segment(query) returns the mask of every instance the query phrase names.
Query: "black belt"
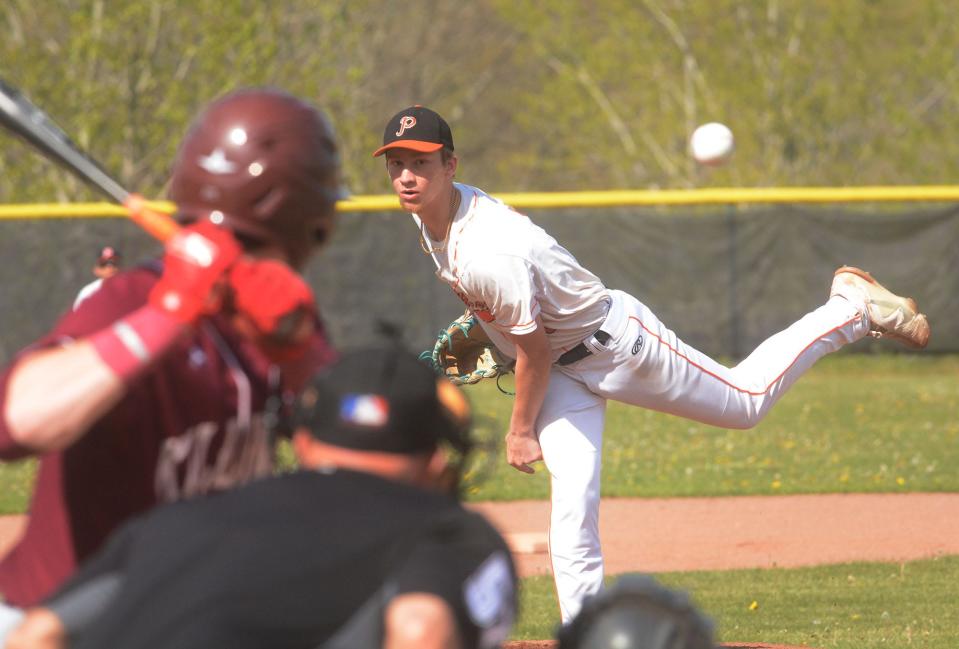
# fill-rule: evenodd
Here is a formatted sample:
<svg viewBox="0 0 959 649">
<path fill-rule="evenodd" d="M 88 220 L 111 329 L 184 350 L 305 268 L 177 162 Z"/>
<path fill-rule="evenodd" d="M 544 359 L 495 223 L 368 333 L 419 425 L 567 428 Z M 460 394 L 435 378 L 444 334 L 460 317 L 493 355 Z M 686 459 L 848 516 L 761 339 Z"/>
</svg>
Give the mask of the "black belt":
<svg viewBox="0 0 959 649">
<path fill-rule="evenodd" d="M 563 366 L 569 365 L 578 361 L 592 354 L 592 351 L 586 346 L 585 341 L 581 343 L 562 354 L 557 360 L 557 364 Z M 600 344 L 605 346 L 612 336 L 603 330 L 598 330 L 592 335 Z"/>
</svg>

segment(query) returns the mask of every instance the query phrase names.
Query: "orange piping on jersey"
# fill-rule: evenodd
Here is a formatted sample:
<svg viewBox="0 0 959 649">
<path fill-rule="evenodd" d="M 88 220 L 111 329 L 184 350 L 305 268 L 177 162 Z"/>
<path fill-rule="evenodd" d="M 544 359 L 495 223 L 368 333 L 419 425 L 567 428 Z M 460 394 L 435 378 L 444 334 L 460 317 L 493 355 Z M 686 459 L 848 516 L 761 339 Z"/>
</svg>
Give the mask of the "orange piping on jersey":
<svg viewBox="0 0 959 649">
<path fill-rule="evenodd" d="M 465 229 L 467 225 L 475 216 L 474 209 L 478 200 L 478 196 L 474 194 L 469 211 L 458 231 L 456 245 L 454 245 L 452 256 L 450 262 L 451 271 L 457 279 L 453 286 L 454 292 L 460 285 L 460 278 L 455 269 L 458 252 L 459 237 Z M 535 323 L 535 319 L 528 322 L 511 324 L 499 325 L 498 326 L 514 328 L 515 327 L 525 327 Z"/>
<path fill-rule="evenodd" d="M 773 385 L 779 381 L 782 377 L 795 363 L 801 355 L 819 339 L 836 331 L 860 318 L 858 315 L 838 326 L 831 329 L 815 339 L 806 346 L 800 352 L 772 382 L 766 386 L 766 388 L 759 392 L 753 392 L 735 385 L 727 381 L 696 363 L 681 353 L 643 324 L 639 319 L 634 316 L 629 316 L 629 319 L 635 320 L 641 328 L 678 356 L 700 371 L 735 390 L 751 396 L 757 396 L 766 394 Z"/>
</svg>

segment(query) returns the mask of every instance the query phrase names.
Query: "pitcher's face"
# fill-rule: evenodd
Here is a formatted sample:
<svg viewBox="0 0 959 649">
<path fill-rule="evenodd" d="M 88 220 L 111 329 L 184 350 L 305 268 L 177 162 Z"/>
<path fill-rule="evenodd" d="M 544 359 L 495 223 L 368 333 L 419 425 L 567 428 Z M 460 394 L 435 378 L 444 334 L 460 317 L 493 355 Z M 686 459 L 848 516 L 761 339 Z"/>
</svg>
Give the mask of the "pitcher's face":
<svg viewBox="0 0 959 649">
<path fill-rule="evenodd" d="M 408 149 L 396 148 L 385 152 L 386 164 L 393 188 L 399 199 L 402 208 L 406 211 L 419 214 L 434 204 L 442 204 L 445 209 L 448 199 L 448 190 L 455 174 L 456 158 L 451 156 L 444 164 L 442 151 L 424 153 Z"/>
</svg>

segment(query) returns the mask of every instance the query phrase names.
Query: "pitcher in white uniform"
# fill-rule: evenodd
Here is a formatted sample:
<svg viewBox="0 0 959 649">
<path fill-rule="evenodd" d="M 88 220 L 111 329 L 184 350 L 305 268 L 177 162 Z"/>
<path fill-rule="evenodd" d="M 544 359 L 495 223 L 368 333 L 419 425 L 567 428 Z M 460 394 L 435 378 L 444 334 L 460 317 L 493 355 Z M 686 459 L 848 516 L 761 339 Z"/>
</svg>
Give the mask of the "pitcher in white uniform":
<svg viewBox="0 0 959 649">
<path fill-rule="evenodd" d="M 822 356 L 869 334 L 893 337 L 912 347 L 925 347 L 930 327 L 913 300 L 892 294 L 859 268 L 843 267 L 835 273 L 828 301 L 761 345 L 736 367 L 725 367 L 683 342 L 634 296 L 608 288 L 547 233 L 524 216 L 476 187 L 453 182 L 457 164 L 450 127 L 441 116 L 426 107 L 414 106 L 398 112 L 386 126 L 382 145 L 373 155 L 384 155 L 393 189 L 419 229 L 419 245 L 436 265 L 436 273 L 478 318 L 497 348 L 515 359 L 515 398 L 506 439 L 507 462 L 517 469 L 532 474 L 529 464 L 543 459 L 551 475 L 552 504 L 549 537 L 551 560 L 563 621 L 568 622 L 579 611 L 583 598 L 602 588 L 603 564 L 598 529 L 601 453 L 606 401 L 611 399 L 726 428 L 749 428 L 757 424 L 793 383 Z"/>
</svg>

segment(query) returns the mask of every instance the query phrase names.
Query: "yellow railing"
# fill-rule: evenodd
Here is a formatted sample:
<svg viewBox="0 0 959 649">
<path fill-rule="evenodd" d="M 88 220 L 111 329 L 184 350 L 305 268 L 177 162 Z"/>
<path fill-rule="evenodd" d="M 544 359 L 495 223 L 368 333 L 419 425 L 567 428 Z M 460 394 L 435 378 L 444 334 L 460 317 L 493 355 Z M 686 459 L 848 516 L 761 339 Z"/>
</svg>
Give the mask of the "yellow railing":
<svg viewBox="0 0 959 649">
<path fill-rule="evenodd" d="M 517 209 L 587 207 L 740 204 L 785 203 L 913 202 L 959 202 L 959 186 L 930 186 L 921 186 L 754 188 L 726 188 L 679 190 L 627 190 L 533 193 L 500 193 L 495 196 Z M 104 202 L 92 203 L 69 203 L 0 205 L 0 219 L 67 218 L 76 217 L 87 218 L 124 216 L 123 207 Z M 338 210 L 342 212 L 387 211 L 399 209 L 396 196 L 391 195 L 363 195 L 338 203 Z M 158 210 L 173 212 L 173 204 L 165 201 L 157 201 L 150 204 Z"/>
</svg>

